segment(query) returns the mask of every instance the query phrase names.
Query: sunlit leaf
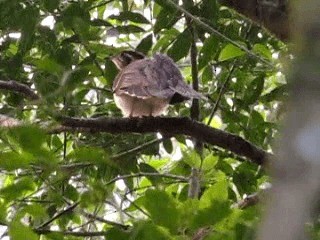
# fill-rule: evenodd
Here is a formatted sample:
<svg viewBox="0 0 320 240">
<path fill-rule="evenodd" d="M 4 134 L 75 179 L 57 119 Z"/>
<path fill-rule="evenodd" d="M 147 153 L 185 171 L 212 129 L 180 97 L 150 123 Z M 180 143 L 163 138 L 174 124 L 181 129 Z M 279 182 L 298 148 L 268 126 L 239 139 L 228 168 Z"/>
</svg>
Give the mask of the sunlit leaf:
<svg viewBox="0 0 320 240">
<path fill-rule="evenodd" d="M 24 225 L 18 221 L 13 221 L 9 226 L 9 233 L 10 239 L 14 240 L 18 240 L 25 239 L 26 237 L 26 236 L 31 240 L 38 240 L 39 238 L 39 236 L 35 233 L 32 230 L 32 229 Z"/>
<path fill-rule="evenodd" d="M 241 56 L 245 54 L 245 52 L 236 46 L 235 46 L 232 44 L 227 44 L 222 50 L 219 55 L 218 60 L 220 61 L 224 61 Z"/>
<path fill-rule="evenodd" d="M 169 229 L 174 232 L 177 230 L 177 227 L 179 223 L 179 212 L 176 206 L 176 202 L 166 193 L 162 191 L 156 190 L 149 190 L 146 192 L 144 205 L 147 210 L 151 216 L 152 220 L 156 223 Z"/>
</svg>

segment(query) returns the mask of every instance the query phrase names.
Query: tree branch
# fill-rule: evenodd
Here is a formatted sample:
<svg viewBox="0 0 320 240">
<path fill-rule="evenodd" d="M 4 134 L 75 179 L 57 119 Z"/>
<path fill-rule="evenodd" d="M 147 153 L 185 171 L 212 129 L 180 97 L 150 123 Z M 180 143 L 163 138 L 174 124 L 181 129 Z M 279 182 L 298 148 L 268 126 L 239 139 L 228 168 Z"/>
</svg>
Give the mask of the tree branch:
<svg viewBox="0 0 320 240">
<path fill-rule="evenodd" d="M 54 221 L 63 215 L 70 213 L 79 205 L 79 202 L 77 202 L 69 206 L 65 209 L 62 209 L 64 210 L 58 212 L 50 219 L 43 223 L 39 226 L 38 225 L 37 229 L 41 229 L 47 226 Z"/>
<path fill-rule="evenodd" d="M 145 133 L 160 132 L 163 134 L 172 135 L 176 135 L 180 134 L 193 137 L 199 140 L 222 148 L 249 159 L 256 164 L 264 164 L 267 158 L 272 155 L 249 142 L 239 136 L 217 129 L 206 126 L 206 125 L 188 118 L 153 117 L 135 118 L 108 118 L 88 119 L 84 119 L 64 117 L 59 118 L 63 126 L 82 129 L 90 129 L 91 132 L 106 132 L 115 134 L 122 133 Z"/>
<path fill-rule="evenodd" d="M 102 217 L 100 217 L 90 213 L 88 213 L 82 210 L 83 211 L 81 211 L 84 216 L 91 219 L 107 224 L 118 228 L 123 230 L 127 230 L 130 226 L 128 225 L 124 225 L 120 223 L 114 222 L 106 219 Z"/>
<path fill-rule="evenodd" d="M 81 231 L 75 232 L 77 231 L 57 231 L 42 229 L 38 229 L 33 231 L 37 232 L 35 233 L 42 234 L 50 234 L 52 233 L 66 235 L 80 237 L 91 237 L 106 236 L 108 233 L 108 231 L 101 231 L 95 232 Z"/>
<path fill-rule="evenodd" d="M 155 172 L 140 172 L 140 173 L 124 175 L 116 177 L 112 179 L 104 185 L 106 185 L 106 186 L 111 184 L 119 180 L 127 179 L 129 178 L 144 177 L 148 176 L 164 178 L 174 179 L 186 182 L 188 181 L 188 178 L 182 176 L 171 174 L 163 174 Z"/>
<path fill-rule="evenodd" d="M 3 89 L 12 91 L 20 93 L 26 97 L 32 100 L 36 100 L 40 98 L 39 97 L 30 87 L 26 85 L 12 80 L 6 81 L 0 80 L 0 89 Z"/>
</svg>

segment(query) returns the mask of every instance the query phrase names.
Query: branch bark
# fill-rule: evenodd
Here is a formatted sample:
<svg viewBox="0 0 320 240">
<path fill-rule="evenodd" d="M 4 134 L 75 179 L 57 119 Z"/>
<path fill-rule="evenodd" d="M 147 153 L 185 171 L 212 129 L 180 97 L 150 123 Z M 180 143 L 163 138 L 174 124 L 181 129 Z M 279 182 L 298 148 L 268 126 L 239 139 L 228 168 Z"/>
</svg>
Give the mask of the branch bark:
<svg viewBox="0 0 320 240">
<path fill-rule="evenodd" d="M 218 129 L 212 128 L 206 125 L 188 118 L 153 117 L 137 118 L 109 118 L 87 119 L 60 117 L 59 120 L 63 126 L 79 129 L 82 130 L 86 129 L 92 132 L 106 132 L 114 134 L 123 133 L 147 133 L 160 132 L 166 135 L 177 135 L 181 134 L 192 137 L 209 144 L 215 145 L 232 152 L 240 156 L 248 158 L 253 162 L 260 165 L 266 163 L 267 158 L 271 157 L 271 155 L 265 151 L 242 138 L 241 137 Z"/>
<path fill-rule="evenodd" d="M 30 87 L 26 85 L 12 80 L 6 81 L 0 80 L 0 89 L 3 89 L 20 93 L 26 97 L 32 100 L 36 100 L 40 98 L 39 97 Z"/>
<path fill-rule="evenodd" d="M 289 41 L 289 23 L 288 12 L 289 8 L 287 0 L 276 0 L 270 1 L 258 0 L 220 0 L 221 4 L 233 9 L 239 13 L 243 15 L 252 20 L 258 24 L 263 26 L 269 31 L 274 34 L 277 38 L 283 41 Z"/>
</svg>

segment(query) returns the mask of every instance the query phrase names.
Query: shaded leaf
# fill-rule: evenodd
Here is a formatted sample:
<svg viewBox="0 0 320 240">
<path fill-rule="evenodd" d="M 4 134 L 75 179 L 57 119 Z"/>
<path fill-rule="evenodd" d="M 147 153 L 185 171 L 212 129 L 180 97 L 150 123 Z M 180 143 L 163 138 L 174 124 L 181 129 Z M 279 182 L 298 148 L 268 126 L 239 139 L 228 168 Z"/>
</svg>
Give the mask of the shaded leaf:
<svg viewBox="0 0 320 240">
<path fill-rule="evenodd" d="M 163 145 L 165 149 L 168 153 L 172 153 L 173 151 L 173 146 L 172 142 L 170 138 L 168 138 L 163 141 Z"/>
<path fill-rule="evenodd" d="M 146 30 L 141 27 L 133 25 L 129 25 L 125 26 L 118 26 L 113 28 L 113 30 L 118 31 L 120 33 L 128 34 L 131 33 L 137 33 L 146 32 L 144 31 Z"/>
<path fill-rule="evenodd" d="M 154 26 L 154 33 L 156 34 L 162 30 L 163 29 L 169 29 L 177 22 L 180 17 L 180 12 L 179 14 L 176 10 L 166 9 L 168 8 L 163 8 L 157 16 L 157 20 Z"/>
<path fill-rule="evenodd" d="M 20 147 L 26 151 L 34 152 L 38 152 L 39 149 L 45 144 L 46 140 L 46 134 L 43 130 L 36 126 L 32 125 L 27 125 L 23 126 L 18 126 L 14 128 L 13 127 L 9 133 L 10 138 L 11 137 L 12 141 L 15 141 L 19 146 Z"/>
<path fill-rule="evenodd" d="M 185 57 L 188 55 L 190 47 L 191 47 L 192 38 L 189 30 L 187 29 L 182 33 L 180 34 L 169 49 L 167 53 L 174 61 L 177 61 L 184 57 Z"/>
<path fill-rule="evenodd" d="M 213 35 L 204 40 L 203 46 L 200 51 L 199 60 L 199 70 L 206 66 L 210 60 L 214 59 L 218 49 L 219 39 L 215 36 Z"/>
<path fill-rule="evenodd" d="M 261 74 L 261 75 L 254 79 L 248 86 L 245 97 L 244 96 L 244 101 L 246 105 L 250 105 L 255 103 L 259 98 L 263 90 L 264 86 L 265 78 L 264 74 Z"/>
<path fill-rule="evenodd" d="M 113 15 L 109 16 L 110 19 L 114 19 L 122 21 L 129 21 L 139 23 L 146 24 L 150 24 L 149 20 L 145 18 L 142 14 L 135 12 L 128 11 L 124 12 L 120 12 L 119 15 Z"/>
<path fill-rule="evenodd" d="M 145 54 L 147 54 L 151 48 L 152 47 L 153 39 L 152 41 L 153 37 L 151 33 L 150 35 L 147 36 L 143 39 L 141 41 L 136 48 L 136 50 Z"/>
</svg>

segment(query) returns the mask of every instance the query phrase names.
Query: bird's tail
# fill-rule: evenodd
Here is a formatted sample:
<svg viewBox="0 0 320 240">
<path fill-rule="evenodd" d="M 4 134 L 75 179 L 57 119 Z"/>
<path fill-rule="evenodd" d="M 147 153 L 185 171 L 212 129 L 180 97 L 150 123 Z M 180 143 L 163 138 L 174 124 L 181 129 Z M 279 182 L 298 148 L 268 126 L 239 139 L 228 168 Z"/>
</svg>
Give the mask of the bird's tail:
<svg viewBox="0 0 320 240">
<path fill-rule="evenodd" d="M 197 99 L 208 100 L 207 97 L 196 91 L 187 85 L 182 85 L 178 84 L 178 85 L 174 87 L 170 87 L 175 93 L 172 97 L 170 101 L 170 104 L 174 104 L 179 103 L 185 100 L 192 99 Z"/>
</svg>

